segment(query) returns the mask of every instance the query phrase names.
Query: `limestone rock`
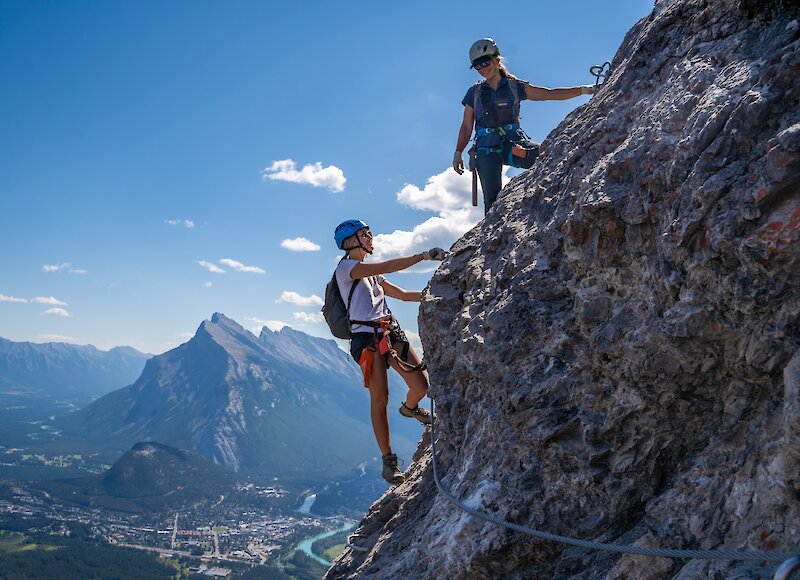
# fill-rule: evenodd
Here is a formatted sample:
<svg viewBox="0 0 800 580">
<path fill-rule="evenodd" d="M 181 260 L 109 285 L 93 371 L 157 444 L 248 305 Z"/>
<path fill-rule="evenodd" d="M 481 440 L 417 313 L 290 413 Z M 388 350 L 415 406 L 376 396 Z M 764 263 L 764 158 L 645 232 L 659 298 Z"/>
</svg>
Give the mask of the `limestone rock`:
<svg viewBox="0 0 800 580">
<path fill-rule="evenodd" d="M 613 61 L 613 74 L 590 102 L 571 113 L 543 143 L 536 166 L 512 180 L 484 221 L 457 242 L 426 290 L 419 320 L 438 412 L 437 459 L 445 486 L 469 505 L 516 523 L 579 538 L 656 547 L 800 552 L 800 7 L 796 1 L 662 0 L 628 34 Z M 329 571 L 328 578 L 749 578 L 770 576 L 776 566 L 756 561 L 667 560 L 589 551 L 534 539 L 470 517 L 438 495 L 432 478 L 429 443 L 423 439 L 406 483 L 378 500 L 360 526 L 362 551 L 346 551 Z"/>
</svg>

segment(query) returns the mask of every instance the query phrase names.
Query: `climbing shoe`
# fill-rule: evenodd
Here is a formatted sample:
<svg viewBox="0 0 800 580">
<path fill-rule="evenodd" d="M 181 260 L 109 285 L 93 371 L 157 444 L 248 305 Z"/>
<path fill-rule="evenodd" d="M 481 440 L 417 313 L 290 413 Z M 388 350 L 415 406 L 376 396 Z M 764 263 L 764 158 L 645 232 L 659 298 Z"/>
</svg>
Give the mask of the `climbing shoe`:
<svg viewBox="0 0 800 580">
<path fill-rule="evenodd" d="M 389 483 L 393 485 L 398 485 L 404 482 L 404 475 L 400 470 L 398 466 L 399 459 L 396 454 L 390 453 L 382 456 L 383 467 L 382 472 L 383 478 Z"/>
<path fill-rule="evenodd" d="M 418 405 L 416 408 L 412 409 L 408 408 L 403 402 L 399 410 L 400 414 L 406 417 L 414 418 L 425 425 L 431 425 L 431 415 L 428 410 Z"/>
</svg>

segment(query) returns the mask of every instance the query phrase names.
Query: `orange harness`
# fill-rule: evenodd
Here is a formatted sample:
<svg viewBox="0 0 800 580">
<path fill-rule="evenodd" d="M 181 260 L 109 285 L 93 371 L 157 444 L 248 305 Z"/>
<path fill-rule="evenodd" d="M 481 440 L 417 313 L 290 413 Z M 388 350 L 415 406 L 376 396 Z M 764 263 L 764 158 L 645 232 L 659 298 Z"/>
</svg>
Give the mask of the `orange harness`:
<svg viewBox="0 0 800 580">
<path fill-rule="evenodd" d="M 391 334 L 388 329 L 392 321 L 390 320 L 381 320 L 379 326 L 376 326 L 374 332 L 375 338 L 372 344 L 362 350 L 361 356 L 359 362 L 364 378 L 364 387 L 370 388 L 370 380 L 374 358 L 376 351 L 381 355 L 391 355 L 402 372 L 412 372 L 425 369 L 426 365 L 423 362 L 418 365 L 411 365 L 402 358 L 407 358 L 408 348 L 404 348 L 403 356 L 398 355 L 391 342 Z M 378 334 L 378 328 L 382 329 L 382 333 Z M 387 357 L 387 369 L 389 365 Z"/>
</svg>

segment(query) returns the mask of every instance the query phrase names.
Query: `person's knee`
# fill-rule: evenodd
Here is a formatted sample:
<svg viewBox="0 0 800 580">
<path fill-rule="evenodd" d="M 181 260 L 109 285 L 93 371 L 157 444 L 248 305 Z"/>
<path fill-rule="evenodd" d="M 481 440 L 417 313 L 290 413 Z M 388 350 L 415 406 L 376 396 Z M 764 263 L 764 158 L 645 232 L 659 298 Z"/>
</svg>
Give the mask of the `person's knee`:
<svg viewBox="0 0 800 580">
<path fill-rule="evenodd" d="M 370 404 L 373 409 L 385 409 L 388 405 L 388 393 L 371 393 L 371 400 Z"/>
</svg>

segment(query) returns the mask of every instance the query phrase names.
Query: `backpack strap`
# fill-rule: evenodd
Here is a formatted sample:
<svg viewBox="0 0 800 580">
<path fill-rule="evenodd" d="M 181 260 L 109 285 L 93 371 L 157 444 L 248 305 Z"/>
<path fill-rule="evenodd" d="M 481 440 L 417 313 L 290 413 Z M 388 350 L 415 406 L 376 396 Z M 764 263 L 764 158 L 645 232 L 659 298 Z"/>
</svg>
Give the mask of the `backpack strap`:
<svg viewBox="0 0 800 580">
<path fill-rule="evenodd" d="M 518 80 L 506 77 L 513 99 L 512 105 L 512 109 L 514 117 L 519 124 L 520 103 L 519 90 Z"/>
<path fill-rule="evenodd" d="M 477 124 L 477 106 L 480 99 L 481 91 L 481 86 L 485 81 L 479 81 L 473 85 L 473 115 L 474 123 Z"/>
</svg>

